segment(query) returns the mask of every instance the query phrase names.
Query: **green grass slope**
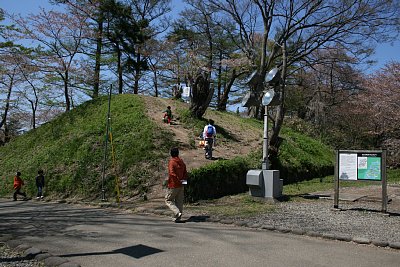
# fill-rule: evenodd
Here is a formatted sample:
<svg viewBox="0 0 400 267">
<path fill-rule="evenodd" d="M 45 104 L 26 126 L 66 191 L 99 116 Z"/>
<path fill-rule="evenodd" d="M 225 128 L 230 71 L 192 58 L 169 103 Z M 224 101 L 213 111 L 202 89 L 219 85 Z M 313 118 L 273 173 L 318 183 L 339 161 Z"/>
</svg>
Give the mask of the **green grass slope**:
<svg viewBox="0 0 400 267">
<path fill-rule="evenodd" d="M 47 184 L 45 194 L 57 197 L 71 197 L 95 199 L 100 197 L 102 186 L 102 175 L 107 111 L 108 107 L 107 96 L 88 102 L 17 138 L 0 149 L 0 196 L 9 196 L 12 192 L 13 176 L 16 171 L 21 171 L 29 195 L 34 195 L 36 190 L 34 180 L 38 169 L 44 169 Z M 111 125 L 116 161 L 115 169 L 113 165 L 110 142 L 106 164 L 105 187 L 109 197 L 115 190 L 115 175 L 122 180 L 121 195 L 126 199 L 136 194 L 146 192 L 152 184 L 165 174 L 165 165 L 170 147 L 175 144 L 174 135 L 167 131 L 169 127 L 160 127 L 146 115 L 146 109 L 143 96 L 131 95 L 117 95 L 112 97 L 111 112 Z M 312 178 L 332 174 L 334 161 L 333 150 L 320 142 L 296 132 L 289 128 L 284 128 L 281 135 L 282 143 L 278 161 L 274 163 L 274 168 L 279 169 L 286 184 Z M 245 135 L 253 134 L 257 139 L 262 136 L 263 123 L 252 119 L 241 118 L 232 113 L 224 113 L 208 110 L 206 116 L 216 118 L 220 123 L 216 124 L 219 134 L 219 142 L 230 142 L 235 146 L 241 144 L 235 138 L 238 133 Z M 261 167 L 261 145 L 254 146 L 259 147 L 259 151 L 253 150 L 251 156 L 241 155 L 246 160 L 220 160 L 194 171 L 193 175 L 200 179 L 203 173 L 213 172 L 213 176 L 229 181 L 229 171 L 237 167 L 235 161 L 250 168 Z M 204 125 L 204 120 L 189 119 L 185 108 L 176 111 L 185 129 L 194 133 L 188 134 L 195 137 Z M 193 139 L 188 138 L 186 147 L 193 147 Z M 216 174 L 220 170 L 228 171 L 224 174 Z M 152 101 L 162 101 L 155 97 Z M 243 169 L 244 174 L 248 171 Z"/>
<path fill-rule="evenodd" d="M 295 131 L 288 127 L 284 127 L 281 132 L 282 144 L 279 153 L 277 162 L 273 162 L 274 168 L 280 170 L 280 175 L 287 178 L 283 181 L 286 184 L 302 181 L 317 177 L 322 177 L 333 174 L 334 158 L 334 150 L 322 143 L 322 142 Z"/>
<path fill-rule="evenodd" d="M 0 194 L 4 195 L 12 191 L 13 176 L 16 171 L 21 171 L 26 184 L 26 188 L 31 195 L 36 191 L 34 179 L 38 169 L 44 169 L 47 182 L 46 194 L 56 194 L 70 197 L 74 196 L 97 197 L 102 187 L 102 173 L 108 100 L 104 97 L 84 104 L 46 124 L 19 137 L 0 149 L 0 173 L 1 179 Z M 111 125 L 115 154 L 118 161 L 117 172 L 124 183 L 128 196 L 131 189 L 143 187 L 153 177 L 154 171 L 158 168 L 160 159 L 168 157 L 168 149 L 172 142 L 170 135 L 166 134 L 145 116 L 145 108 L 139 97 L 132 95 L 112 96 L 111 117 Z M 109 152 L 106 168 L 107 172 L 106 186 L 112 191 L 115 183 L 112 177 L 112 156 Z"/>
</svg>

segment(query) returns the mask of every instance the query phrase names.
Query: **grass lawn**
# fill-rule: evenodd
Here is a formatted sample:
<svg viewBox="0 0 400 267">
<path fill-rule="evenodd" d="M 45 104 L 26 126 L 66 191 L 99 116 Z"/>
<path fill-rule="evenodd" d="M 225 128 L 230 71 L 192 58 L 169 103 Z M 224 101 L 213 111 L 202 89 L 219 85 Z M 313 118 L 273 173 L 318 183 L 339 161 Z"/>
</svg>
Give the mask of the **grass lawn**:
<svg viewBox="0 0 400 267">
<path fill-rule="evenodd" d="M 261 213 L 273 212 L 277 208 L 274 203 L 251 197 L 248 192 L 237 195 L 227 196 L 213 200 L 204 200 L 191 204 L 186 205 L 185 209 L 191 212 L 220 217 L 221 218 L 230 218 L 228 217 L 245 218 L 255 216 Z M 309 201 L 300 196 L 305 194 L 319 191 L 334 190 L 334 176 L 326 176 L 328 177 L 318 178 L 293 184 L 285 185 L 283 189 L 284 196 L 283 201 Z M 388 184 L 400 184 L 400 170 L 388 170 L 387 174 Z M 361 187 L 376 184 L 380 184 L 380 182 L 354 182 L 340 181 L 340 187 Z"/>
</svg>

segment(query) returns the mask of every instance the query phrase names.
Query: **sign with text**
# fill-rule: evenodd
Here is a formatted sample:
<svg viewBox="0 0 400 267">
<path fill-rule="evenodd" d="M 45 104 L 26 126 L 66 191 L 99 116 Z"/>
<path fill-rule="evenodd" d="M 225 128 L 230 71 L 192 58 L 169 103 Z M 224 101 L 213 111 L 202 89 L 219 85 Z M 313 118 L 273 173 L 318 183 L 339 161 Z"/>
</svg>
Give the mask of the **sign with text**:
<svg viewBox="0 0 400 267">
<path fill-rule="evenodd" d="M 387 208 L 388 198 L 387 194 L 386 163 L 386 150 L 336 150 L 335 179 L 334 207 L 335 209 L 339 209 L 339 201 L 340 181 L 348 180 L 349 181 L 380 181 L 382 185 L 382 212 L 387 212 Z"/>
<path fill-rule="evenodd" d="M 343 152 L 339 151 L 338 163 L 339 171 L 338 175 L 340 180 L 367 180 L 382 181 L 382 152 L 375 152 L 371 153 L 367 151 L 364 152 L 360 151 L 353 152 L 349 151 L 345 151 Z"/>
</svg>

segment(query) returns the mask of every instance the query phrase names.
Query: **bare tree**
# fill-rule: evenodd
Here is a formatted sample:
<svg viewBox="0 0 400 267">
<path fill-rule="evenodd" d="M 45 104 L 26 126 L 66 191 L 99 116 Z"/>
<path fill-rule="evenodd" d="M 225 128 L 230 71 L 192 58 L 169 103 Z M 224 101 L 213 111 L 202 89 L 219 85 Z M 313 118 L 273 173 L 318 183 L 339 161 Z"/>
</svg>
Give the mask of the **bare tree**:
<svg viewBox="0 0 400 267">
<path fill-rule="evenodd" d="M 94 66 L 92 75 L 88 76 L 87 82 L 88 82 L 94 87 L 91 96 L 94 98 L 98 97 L 101 83 L 101 70 L 104 40 L 105 11 L 107 13 L 107 3 L 108 3 L 114 0 L 49 0 L 57 4 L 62 4 L 66 5 L 69 11 L 74 14 L 78 13 L 87 19 L 88 35 L 88 40 L 82 52 L 95 60 Z M 95 47 L 92 46 L 94 42 Z"/>
<path fill-rule="evenodd" d="M 383 141 L 387 139 L 400 139 L 399 133 L 400 111 L 400 62 L 392 62 L 385 65 L 381 70 L 374 74 L 369 76 L 365 81 L 364 85 L 365 91 L 363 91 L 354 99 L 360 111 L 365 110 L 370 111 L 369 121 L 370 125 L 376 125 L 366 132 L 374 137 L 376 147 L 380 146 Z"/>
<path fill-rule="evenodd" d="M 147 45 L 148 55 L 148 59 L 149 69 L 151 70 L 152 74 L 152 82 L 150 86 L 152 86 L 154 91 L 154 96 L 157 97 L 159 96 L 159 76 L 161 72 L 161 66 L 163 58 L 163 43 L 154 39 L 149 41 Z"/>
<path fill-rule="evenodd" d="M 12 95 L 16 85 L 19 83 L 18 68 L 18 61 L 16 55 L 18 55 L 21 47 L 15 45 L 10 37 L 10 32 L 14 27 L 5 27 L 2 25 L 0 25 L 0 62 L 3 62 L 0 66 L 0 92 L 2 96 L 5 95 L 5 98 L 1 97 L 0 108 L 1 108 L 0 115 L 0 146 L 9 141 L 10 137 L 10 131 L 9 124 L 10 118 L 9 114 L 11 110 L 12 106 L 11 105 L 13 100 Z M 4 18 L 4 13 L 2 9 L 0 9 L 0 23 Z"/>
<path fill-rule="evenodd" d="M 195 67 L 190 63 L 193 63 L 190 58 L 189 54 L 190 49 L 185 42 L 179 41 L 174 35 L 170 35 L 163 41 L 157 42 L 159 49 L 156 54 L 152 53 L 149 58 L 150 60 L 150 69 L 153 69 L 152 62 L 157 62 L 158 68 L 161 71 L 157 74 L 158 78 L 157 82 L 160 86 L 160 90 L 158 90 L 159 95 L 166 97 L 175 97 L 172 88 L 177 88 L 182 85 L 189 86 L 188 76 L 187 74 L 192 72 Z"/>
<path fill-rule="evenodd" d="M 16 71 L 16 67 L 12 69 L 10 73 L 4 73 L 2 76 L 0 85 L 5 86 L 6 90 L 5 89 L 6 94 L 5 105 L 2 111 L 2 114 L 0 124 L 0 129 L 4 128 L 6 134 L 7 130 L 7 124 L 8 114 L 10 109 L 11 95 L 14 84 L 14 82 Z"/>
<path fill-rule="evenodd" d="M 303 105 L 301 108 L 303 111 L 302 118 L 313 123 L 322 133 L 329 125 L 326 124 L 327 119 L 330 115 L 332 107 L 346 101 L 350 96 L 359 92 L 364 78 L 361 71 L 357 67 L 358 60 L 347 55 L 340 49 L 335 49 L 323 50 L 321 49 L 313 53 L 313 58 L 320 58 L 313 66 L 304 69 L 296 75 L 295 81 L 298 85 L 286 87 L 289 95 L 295 90 L 299 90 L 303 91 L 305 97 Z"/>
<path fill-rule="evenodd" d="M 57 76 L 62 82 L 65 105 L 65 110 L 69 111 L 72 105 L 69 85 L 71 84 L 71 75 L 75 69 L 79 66 L 76 56 L 81 53 L 80 49 L 83 41 L 86 37 L 86 18 L 77 13 L 68 14 L 54 11 L 46 12 L 43 8 L 40 13 L 36 15 L 31 14 L 26 19 L 19 16 L 12 16 L 13 20 L 19 28 L 20 38 L 33 40 L 38 45 L 35 50 L 39 56 L 36 64 L 43 72 L 47 73 L 48 77 L 54 80 Z"/>
<path fill-rule="evenodd" d="M 123 0 L 131 7 L 133 18 L 138 25 L 142 25 L 139 30 L 143 32 L 143 35 L 148 36 L 148 40 L 155 39 L 160 34 L 166 31 L 169 26 L 169 21 L 171 20 L 168 16 L 168 14 L 171 10 L 170 4 L 172 0 L 161 0 L 157 1 L 147 0 Z M 145 42 L 135 44 L 135 59 L 133 79 L 133 91 L 136 95 L 139 91 L 139 82 L 142 76 L 143 66 L 144 66 L 142 62 L 147 62 L 149 55 L 146 40 Z"/>
<path fill-rule="evenodd" d="M 290 0 L 285 1 L 245 0 L 240 1 L 232 0 L 221 1 L 209 0 L 211 4 L 229 16 L 230 21 L 236 25 L 236 32 L 240 37 L 238 45 L 257 68 L 257 78 L 251 89 L 256 92 L 262 92 L 264 88 L 264 80 L 267 73 L 274 66 L 279 67 L 281 82 L 279 86 L 281 104 L 276 109 L 270 140 L 270 149 L 273 156 L 277 154 L 280 142 L 279 133 L 284 120 L 285 108 L 285 95 L 287 78 L 299 67 L 309 66 L 315 63 L 313 52 L 320 49 L 327 49 L 340 47 L 354 56 L 364 56 L 370 51 L 371 43 L 365 40 L 384 40 L 394 35 L 389 33 L 399 24 L 399 2 L 387 0 L 365 1 L 320 1 L 304 0 L 300 1 Z M 259 31 L 262 35 L 262 40 L 260 48 L 255 46 L 254 38 Z M 272 40 L 273 45 L 269 46 Z"/>
<path fill-rule="evenodd" d="M 18 56 L 19 58 L 18 70 L 21 76 L 22 81 L 27 85 L 25 86 L 20 86 L 17 91 L 19 95 L 28 101 L 31 111 L 31 126 L 34 130 L 37 125 L 37 114 L 39 103 L 39 96 L 42 91 L 43 85 L 41 79 L 40 69 L 35 66 L 31 63 L 31 59 L 27 50 L 25 53 L 22 53 Z"/>
</svg>

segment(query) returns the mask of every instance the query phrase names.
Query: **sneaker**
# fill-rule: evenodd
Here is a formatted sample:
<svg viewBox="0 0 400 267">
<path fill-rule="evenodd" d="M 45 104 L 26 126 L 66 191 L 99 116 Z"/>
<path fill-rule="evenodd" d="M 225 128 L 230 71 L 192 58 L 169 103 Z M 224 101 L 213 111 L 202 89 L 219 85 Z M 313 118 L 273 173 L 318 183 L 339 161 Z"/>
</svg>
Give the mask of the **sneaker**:
<svg viewBox="0 0 400 267">
<path fill-rule="evenodd" d="M 40 197 L 36 197 L 36 199 L 40 199 Z"/>
<path fill-rule="evenodd" d="M 179 213 L 175 215 L 174 220 L 174 222 L 179 222 L 181 220 L 182 214 L 180 211 Z"/>
<path fill-rule="evenodd" d="M 45 197 L 43 195 L 39 198 L 43 199 Z"/>
</svg>

